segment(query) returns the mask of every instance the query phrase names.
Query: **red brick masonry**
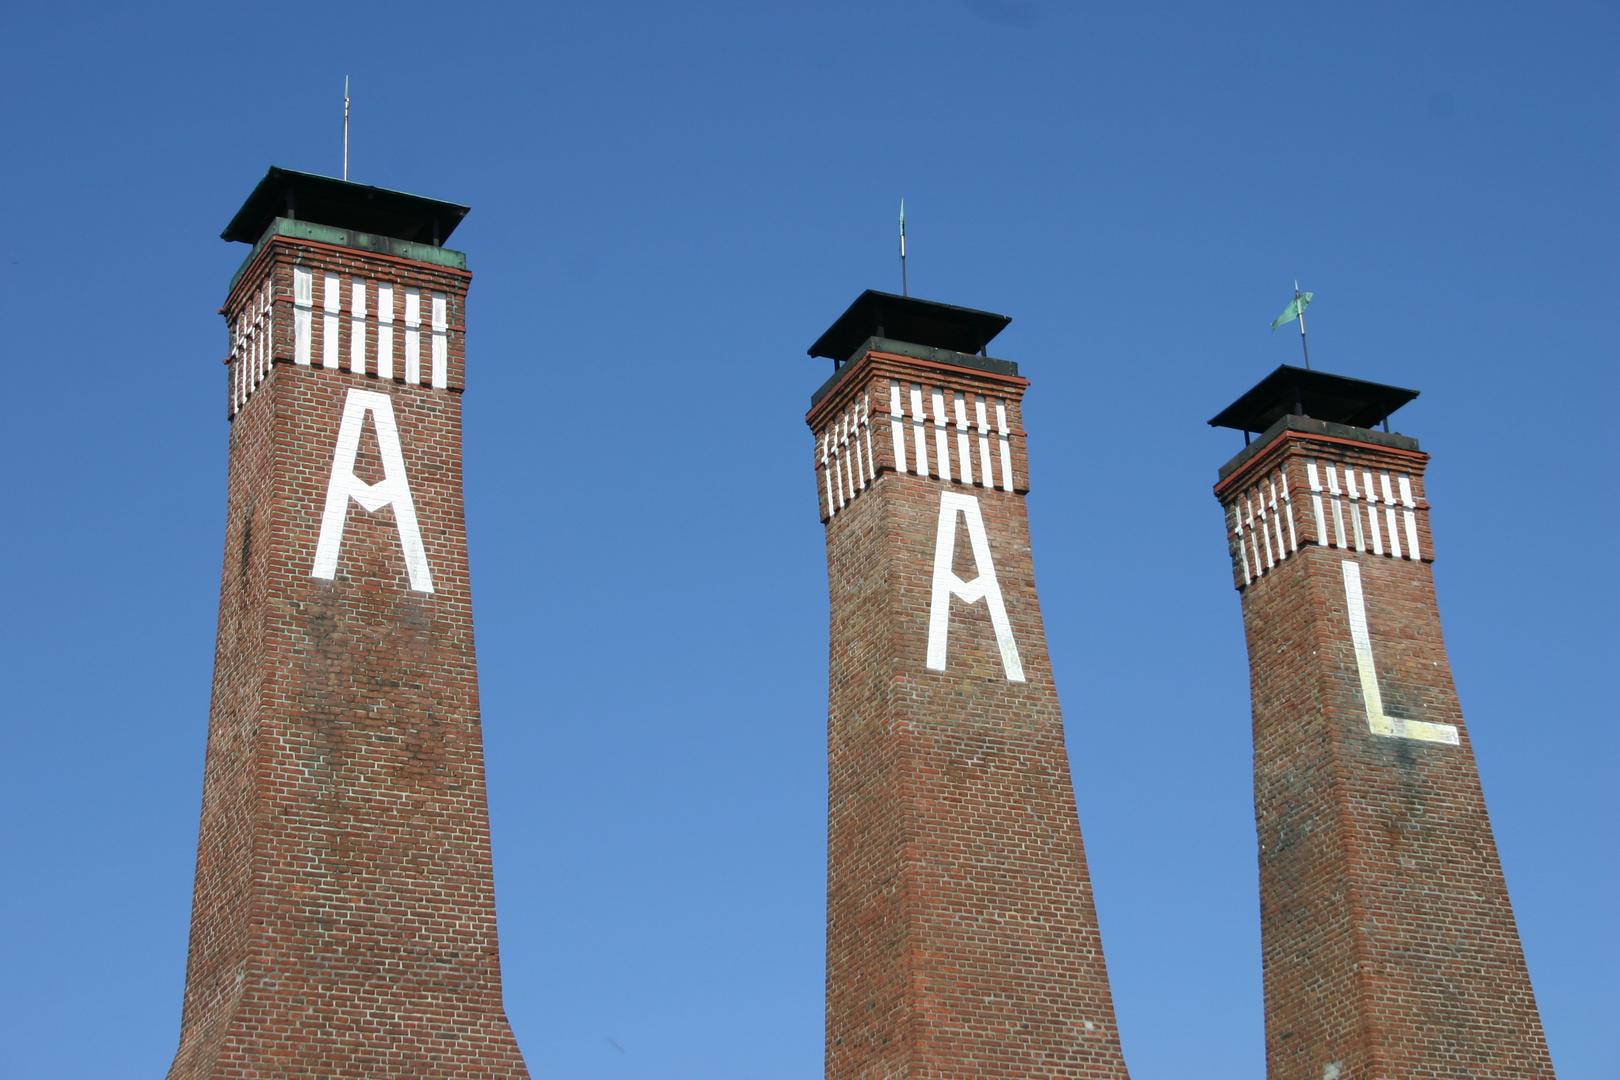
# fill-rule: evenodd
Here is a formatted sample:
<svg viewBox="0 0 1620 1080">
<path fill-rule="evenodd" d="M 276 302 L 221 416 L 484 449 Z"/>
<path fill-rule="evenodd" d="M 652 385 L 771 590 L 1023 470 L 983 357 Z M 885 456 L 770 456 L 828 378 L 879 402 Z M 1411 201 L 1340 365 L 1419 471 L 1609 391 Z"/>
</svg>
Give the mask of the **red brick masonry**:
<svg viewBox="0 0 1620 1080">
<path fill-rule="evenodd" d="M 807 417 L 817 439 L 817 479 L 826 529 L 831 607 L 826 1075 L 837 1080 L 1125 1077 L 1035 585 L 1024 498 L 1028 488 L 1019 407 L 1026 380 L 876 352 L 867 354 Z M 976 499 L 1025 681 L 1012 681 L 984 598 L 971 604 L 951 595 L 945 671 L 927 667 L 936 539 L 945 493 Z M 969 584 L 980 575 L 965 514 L 955 514 L 955 575 Z M 935 388 L 943 391 L 947 424 L 915 423 L 909 394 L 914 383 L 931 419 Z M 907 443 L 908 472 L 896 471 L 895 427 Z M 1014 472 L 1010 491 L 1000 464 L 1003 431 Z M 915 437 L 922 433 L 930 475 L 918 475 Z M 954 425 L 954 394 L 963 392 L 967 425 Z M 891 387 L 900 389 L 902 421 L 890 420 Z M 954 480 L 939 478 L 941 433 Z M 974 482 L 963 482 L 962 446 L 966 445 Z M 978 428 L 975 404 L 987 404 L 988 430 Z"/>
<path fill-rule="evenodd" d="M 233 291 L 224 312 L 232 328 L 257 319 L 255 340 L 232 348 L 268 373 L 244 382 L 233 358 L 232 387 L 255 386 L 231 422 L 226 541 L 201 825 L 181 1041 L 169 1078 L 413 1077 L 420 1078 L 527 1077 L 502 1006 L 462 494 L 461 455 L 462 315 L 468 276 L 462 271 L 280 237 L 267 246 Z M 336 576 L 329 581 L 310 576 L 340 422 L 351 387 L 390 397 L 434 591 L 411 591 L 392 506 L 370 514 L 350 500 Z M 404 385 L 397 338 L 393 380 L 375 377 L 377 281 L 394 283 L 397 306 L 406 287 L 447 294 L 450 313 L 448 389 Z M 314 366 L 294 365 L 293 266 L 342 275 L 341 370 L 322 369 L 324 312 L 314 304 Z M 351 372 L 349 287 L 356 276 L 370 283 L 366 373 Z M 376 424 L 367 416 L 354 473 L 370 483 L 383 477 Z"/>
<path fill-rule="evenodd" d="M 1275 1080 L 1499 1080 L 1554 1076 L 1441 634 L 1430 563 L 1433 555 L 1422 477 L 1428 459 L 1411 440 L 1307 420 L 1255 448 L 1215 489 L 1227 511 L 1236 585 L 1241 592 L 1251 669 L 1269 1078 Z M 1365 673 L 1354 642 L 1352 579 L 1359 583 L 1373 667 Z M 1381 700 L 1381 719 L 1364 691 L 1370 680 Z M 1374 724 L 1426 737 L 1374 733 Z"/>
</svg>

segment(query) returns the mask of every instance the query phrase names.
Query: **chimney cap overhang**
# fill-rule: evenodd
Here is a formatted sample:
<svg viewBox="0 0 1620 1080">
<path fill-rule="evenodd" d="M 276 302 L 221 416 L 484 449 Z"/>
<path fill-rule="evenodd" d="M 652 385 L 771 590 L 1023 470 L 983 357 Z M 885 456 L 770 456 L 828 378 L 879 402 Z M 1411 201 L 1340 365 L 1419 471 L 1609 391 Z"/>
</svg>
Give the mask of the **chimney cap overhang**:
<svg viewBox="0 0 1620 1080">
<path fill-rule="evenodd" d="M 882 337 L 969 354 L 978 353 L 1012 321 L 1008 316 L 866 289 L 807 351 L 809 356 L 830 358 L 841 364 L 870 337 Z"/>
<path fill-rule="evenodd" d="M 1250 432 L 1264 432 L 1281 417 L 1290 414 L 1370 429 L 1419 395 L 1419 391 L 1361 380 L 1283 364 L 1207 423 L 1213 427 L 1224 427 Z"/>
<path fill-rule="evenodd" d="M 442 245 L 468 212 L 469 207 L 325 176 L 271 167 L 222 233 L 221 239 L 256 244 L 276 217 L 285 217 L 413 242 Z"/>
</svg>

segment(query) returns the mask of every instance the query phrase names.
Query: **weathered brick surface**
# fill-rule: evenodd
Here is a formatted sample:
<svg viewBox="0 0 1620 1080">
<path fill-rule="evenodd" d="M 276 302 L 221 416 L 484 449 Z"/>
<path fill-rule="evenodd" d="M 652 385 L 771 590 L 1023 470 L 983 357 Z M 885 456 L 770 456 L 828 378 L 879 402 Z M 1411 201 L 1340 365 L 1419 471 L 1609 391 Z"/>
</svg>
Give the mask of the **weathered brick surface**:
<svg viewBox="0 0 1620 1080">
<path fill-rule="evenodd" d="M 1027 481 L 1019 407 L 1025 381 L 873 352 L 807 418 L 818 437 L 817 479 L 826 527 L 831 608 L 826 1076 L 839 1079 L 1125 1077 L 1036 590 L 1024 500 Z M 1003 400 L 1008 410 L 1015 481 L 1012 492 L 937 478 L 896 472 L 888 415 L 890 379 Z M 984 600 L 970 605 L 953 597 L 946 670 L 925 666 L 936 536 L 944 491 L 976 496 L 1027 682 L 1009 682 Z M 819 438 L 853 407 L 871 409 L 871 425 L 856 435 L 874 459 L 860 468 L 866 486 L 833 514 Z M 966 529 L 958 518 L 954 571 L 965 582 L 977 577 Z"/>
<path fill-rule="evenodd" d="M 317 1077 L 526 1077 L 504 1013 L 501 993 L 462 494 L 461 455 L 462 318 L 467 274 L 326 245 L 276 240 L 244 275 L 222 312 L 232 323 L 268 277 L 274 288 L 270 373 L 234 415 L 231 431 L 226 543 L 191 937 L 180 1044 L 170 1079 Z M 393 381 L 349 371 L 349 312 L 343 311 L 343 370 L 321 369 L 322 318 L 316 305 L 314 367 L 292 365 L 292 268 L 296 264 L 448 293 L 451 299 L 450 389 L 404 385 L 399 361 Z M 310 576 L 340 419 L 351 386 L 390 395 L 435 591 L 411 592 L 392 508 L 369 514 L 351 501 L 335 580 Z M 355 472 L 372 483 L 383 477 L 375 425 L 367 418 Z M 377 347 L 373 309 L 368 349 Z"/>
<path fill-rule="evenodd" d="M 1431 571 L 1433 550 L 1421 480 L 1428 455 L 1350 438 L 1325 438 L 1286 430 L 1216 488 L 1232 523 L 1251 511 L 1257 490 L 1288 478 L 1272 531 L 1291 538 L 1285 555 L 1274 540 L 1263 559 L 1251 543 L 1246 585 L 1241 537 L 1232 532 L 1236 582 L 1241 592 L 1251 669 L 1269 1078 L 1273 1080 L 1506 1080 L 1553 1075 L 1471 749 L 1444 648 Z M 1419 558 L 1406 540 L 1404 500 L 1380 501 L 1382 555 L 1364 549 L 1374 540 L 1362 504 L 1363 542 L 1359 551 L 1348 528 L 1340 548 L 1324 469 L 1329 461 L 1380 477 L 1407 475 L 1412 486 Z M 1384 715 L 1456 727 L 1459 745 L 1373 734 L 1352 639 L 1343 563 L 1358 565 Z M 1387 514 L 1394 509 L 1401 554 L 1390 541 Z M 1318 464 L 1317 492 L 1312 493 L 1308 465 Z M 1319 527 L 1313 493 L 1324 502 Z"/>
</svg>

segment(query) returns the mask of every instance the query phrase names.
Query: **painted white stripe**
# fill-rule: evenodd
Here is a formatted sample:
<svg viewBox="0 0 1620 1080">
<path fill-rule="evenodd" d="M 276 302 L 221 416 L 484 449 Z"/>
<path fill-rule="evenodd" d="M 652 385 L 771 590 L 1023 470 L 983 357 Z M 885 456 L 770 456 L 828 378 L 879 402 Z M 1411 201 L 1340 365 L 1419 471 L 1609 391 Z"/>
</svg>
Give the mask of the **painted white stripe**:
<svg viewBox="0 0 1620 1080">
<path fill-rule="evenodd" d="M 961 482 L 970 486 L 974 483 L 973 476 L 971 444 L 967 426 L 967 416 L 964 395 L 961 391 L 954 392 L 954 418 Z"/>
<path fill-rule="evenodd" d="M 442 293 L 432 293 L 432 374 L 431 385 L 435 388 L 443 389 L 447 387 L 448 350 L 447 296 Z"/>
<path fill-rule="evenodd" d="M 1242 570 L 1245 586 L 1251 584 L 1253 579 L 1249 568 L 1246 545 L 1242 533 L 1240 512 L 1235 503 L 1227 507 L 1229 534 L 1235 543 L 1237 558 Z"/>
<path fill-rule="evenodd" d="M 1418 537 L 1417 523 L 1415 515 L 1416 503 L 1410 478 L 1403 474 L 1398 480 L 1401 501 L 1405 507 L 1403 511 L 1407 542 L 1407 557 L 1414 560 L 1421 560 L 1421 555 Z"/>
<path fill-rule="evenodd" d="M 377 283 L 377 315 L 378 319 L 376 372 L 379 379 L 392 380 L 394 375 L 394 286 L 390 283 Z"/>
<path fill-rule="evenodd" d="M 820 442 L 821 462 L 827 500 L 827 515 L 830 519 L 837 511 L 837 504 L 833 486 L 833 479 L 829 456 L 829 436 L 824 430 Z"/>
<path fill-rule="evenodd" d="M 271 357 L 271 347 L 273 338 L 274 312 L 272 304 L 271 282 L 267 279 L 263 287 L 259 320 L 260 330 L 259 336 L 258 361 L 256 368 L 255 387 L 268 375 Z"/>
<path fill-rule="evenodd" d="M 404 362 L 406 383 L 415 386 L 421 384 L 421 347 L 420 338 L 421 316 L 421 297 L 418 289 L 407 287 L 405 291 L 405 351 Z"/>
<path fill-rule="evenodd" d="M 1372 547 L 1374 554 L 1384 555 L 1384 549 L 1377 505 L 1377 494 L 1371 473 L 1363 470 L 1363 491 L 1368 503 L 1366 510 L 1370 528 Z"/>
<path fill-rule="evenodd" d="M 908 471 L 900 383 L 896 380 L 891 380 L 889 400 L 890 404 L 890 432 L 896 472 L 904 474 Z"/>
<path fill-rule="evenodd" d="M 875 482 L 877 474 L 876 463 L 872 448 L 871 438 L 870 405 L 870 390 L 861 400 L 861 436 L 864 442 L 866 455 L 866 474 L 868 480 Z"/>
<path fill-rule="evenodd" d="M 366 323 L 367 299 L 367 285 L 364 279 L 356 279 L 352 281 L 351 292 L 350 372 L 363 375 L 367 370 L 366 360 L 366 349 L 367 327 Z"/>
<path fill-rule="evenodd" d="M 295 267 L 293 271 L 294 293 L 294 363 L 301 366 L 311 366 L 311 355 L 313 290 L 313 273 L 308 268 Z"/>
<path fill-rule="evenodd" d="M 1347 506 L 1352 520 L 1355 550 L 1370 550 L 1364 536 L 1355 473 L 1353 468 L 1346 468 L 1344 474 L 1346 489 L 1350 501 Z"/>
<path fill-rule="evenodd" d="M 928 456 L 926 436 L 924 427 L 925 415 L 921 386 L 915 383 L 910 386 L 911 413 L 913 422 L 913 432 L 917 475 L 928 477 L 931 473 Z"/>
<path fill-rule="evenodd" d="M 840 440 L 840 453 L 843 463 L 848 500 L 853 500 L 857 494 L 857 476 L 859 472 L 859 464 L 856 447 L 851 444 L 852 425 L 847 408 L 839 420 Z"/>
<path fill-rule="evenodd" d="M 337 275 L 326 274 L 323 280 L 323 305 L 325 313 L 323 317 L 323 368 L 335 370 L 340 368 L 339 345 L 339 333 L 340 321 L 338 313 L 341 305 L 341 281 Z"/>
<path fill-rule="evenodd" d="M 1279 475 L 1281 482 L 1285 509 L 1286 513 L 1291 552 L 1297 552 L 1299 547 L 1290 491 L 1286 471 L 1281 471 Z"/>
<path fill-rule="evenodd" d="M 390 325 L 380 325 L 377 329 L 377 378 L 385 380 L 392 380 L 394 376 L 393 346 L 394 340 L 394 327 Z"/>
<path fill-rule="evenodd" d="M 946 482 L 951 482 L 952 476 L 949 448 L 949 438 L 946 426 L 945 400 L 942 388 L 936 387 L 932 389 L 932 419 L 935 438 L 935 447 L 937 470 L 939 477 Z"/>
<path fill-rule="evenodd" d="M 1004 401 L 997 399 L 996 408 L 1002 475 L 1002 489 L 1008 492 L 1014 492 L 1014 481 L 1012 457 L 1010 446 L 1010 435 Z"/>
<path fill-rule="evenodd" d="M 848 444 L 853 455 L 853 471 L 851 487 L 851 498 L 856 497 L 857 489 L 864 490 L 866 485 L 864 463 L 861 456 L 861 445 L 858 432 L 858 426 L 855 407 L 851 406 L 847 436 Z"/>
<path fill-rule="evenodd" d="M 837 440 L 835 435 L 833 442 L 833 453 L 832 464 L 834 472 L 834 478 L 839 508 L 841 509 L 847 504 L 843 474 L 837 452 Z"/>
<path fill-rule="evenodd" d="M 1386 508 L 1385 512 L 1389 539 L 1390 554 L 1394 557 L 1398 558 L 1402 557 L 1396 509 Z"/>
<path fill-rule="evenodd" d="M 1277 562 L 1288 558 L 1288 544 L 1283 543 L 1283 516 L 1277 504 L 1277 481 L 1268 478 L 1260 494 L 1260 502 L 1265 505 L 1273 531 L 1277 537 Z"/>
<path fill-rule="evenodd" d="M 1460 741 L 1457 727 L 1452 725 L 1388 717 L 1384 712 L 1371 645 L 1359 565 L 1353 559 L 1341 562 L 1352 643 L 1370 731 L 1378 736 L 1397 737 L 1459 746 Z"/>
<path fill-rule="evenodd" d="M 1317 463 L 1314 459 L 1307 462 L 1307 477 L 1312 496 L 1314 515 L 1316 528 L 1315 541 L 1319 546 L 1328 546 L 1329 542 L 1321 492 L 1322 488 L 1318 472 Z"/>
<path fill-rule="evenodd" d="M 845 489 L 845 502 L 852 501 L 856 496 L 855 474 L 857 463 L 850 460 L 850 437 L 848 410 L 838 419 L 839 436 L 838 449 Z"/>
<path fill-rule="evenodd" d="M 1258 545 L 1258 535 L 1254 525 L 1251 501 L 1247 493 L 1242 497 L 1241 508 L 1241 515 L 1244 525 L 1244 531 L 1252 545 Z M 1260 556 L 1256 547 L 1256 577 L 1263 573 L 1264 561 Z"/>
<path fill-rule="evenodd" d="M 975 395 L 975 418 L 977 424 L 981 483 L 988 489 L 994 489 L 995 483 L 987 420 L 986 403 L 984 397 Z"/>
</svg>

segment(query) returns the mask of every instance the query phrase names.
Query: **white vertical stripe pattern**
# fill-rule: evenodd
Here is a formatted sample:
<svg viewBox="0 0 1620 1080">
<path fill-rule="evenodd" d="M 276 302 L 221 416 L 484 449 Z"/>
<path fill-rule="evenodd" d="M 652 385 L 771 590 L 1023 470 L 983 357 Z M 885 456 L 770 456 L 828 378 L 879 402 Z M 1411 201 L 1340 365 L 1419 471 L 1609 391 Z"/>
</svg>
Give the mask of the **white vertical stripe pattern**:
<svg viewBox="0 0 1620 1080">
<path fill-rule="evenodd" d="M 228 415 L 234 416 L 269 374 L 273 358 L 272 349 L 274 338 L 274 309 L 272 281 L 267 277 L 229 325 L 230 344 L 227 365 Z"/>
<path fill-rule="evenodd" d="M 448 388 L 449 296 L 445 293 L 430 293 L 431 368 L 424 372 L 421 353 L 423 318 L 421 290 L 404 288 L 404 349 L 396 349 L 397 296 L 400 290 L 394 283 L 323 272 L 304 266 L 291 267 L 291 362 L 306 367 L 314 364 L 314 316 L 318 291 L 322 314 L 321 367 L 339 371 L 345 366 L 343 328 L 346 305 L 348 328 L 348 370 L 355 374 L 374 373 L 379 379 L 394 380 L 399 359 L 403 359 L 405 382 L 419 385 L 428 380 L 435 388 Z M 271 373 L 274 361 L 276 304 L 273 278 L 267 277 L 235 315 L 229 328 L 228 409 L 233 416 Z M 864 451 L 857 449 L 857 461 L 873 475 L 870 435 L 863 425 Z M 869 403 L 861 404 L 862 415 L 869 411 Z"/>
<path fill-rule="evenodd" d="M 1310 490 L 1317 545 L 1407 560 L 1421 559 L 1413 483 L 1410 475 L 1373 471 L 1314 458 L 1303 461 L 1304 477 Z M 1254 486 L 1229 496 L 1227 522 L 1234 562 L 1247 586 L 1300 548 L 1300 538 L 1292 501 L 1292 486 L 1286 470 L 1259 479 Z M 1344 519 L 1347 513 L 1351 522 L 1348 531 Z"/>
<path fill-rule="evenodd" d="M 888 429 L 895 471 L 991 489 L 998 484 L 992 438 L 1001 441 L 1001 488 L 1013 491 L 1010 440 L 1005 401 L 995 400 L 997 431 L 993 437 L 989 398 L 970 393 L 891 379 L 888 386 Z M 837 514 L 877 479 L 878 465 L 872 431 L 873 389 L 882 409 L 881 383 L 847 405 L 842 412 L 831 418 L 817 437 L 817 467 L 823 471 L 829 516 Z M 1281 516 L 1275 523 L 1279 547 L 1286 543 Z M 1275 510 L 1279 516 L 1290 512 L 1285 499 Z M 979 444 L 977 470 L 974 461 L 974 440 Z M 411 301 L 407 295 L 407 325 Z"/>
<path fill-rule="evenodd" d="M 1241 569 L 1245 585 L 1269 572 L 1300 549 L 1287 475 L 1281 471 L 1263 476 L 1254 486 L 1236 494 L 1228 505 L 1227 521 L 1233 557 Z"/>
</svg>

